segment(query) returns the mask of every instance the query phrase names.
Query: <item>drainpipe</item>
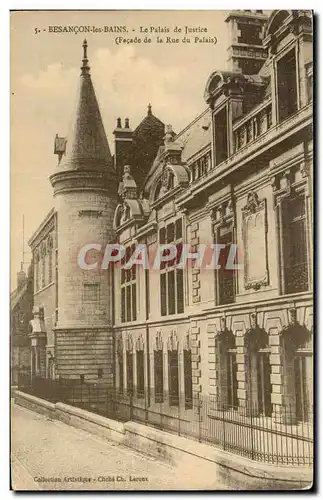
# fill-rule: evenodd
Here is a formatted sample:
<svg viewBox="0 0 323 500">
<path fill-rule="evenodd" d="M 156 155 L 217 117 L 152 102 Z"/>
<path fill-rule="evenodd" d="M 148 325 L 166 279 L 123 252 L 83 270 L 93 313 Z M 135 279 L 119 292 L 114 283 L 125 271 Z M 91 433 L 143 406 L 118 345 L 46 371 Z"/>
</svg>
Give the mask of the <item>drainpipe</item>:
<svg viewBox="0 0 323 500">
<path fill-rule="evenodd" d="M 150 355 L 149 332 L 149 326 L 147 322 L 148 322 L 149 316 L 149 269 L 145 269 L 145 304 L 146 326 L 146 335 L 147 357 L 147 379 L 148 391 L 148 395 L 147 399 L 148 407 L 150 406 Z M 146 238 L 146 249 L 147 247 L 147 236 Z"/>
</svg>

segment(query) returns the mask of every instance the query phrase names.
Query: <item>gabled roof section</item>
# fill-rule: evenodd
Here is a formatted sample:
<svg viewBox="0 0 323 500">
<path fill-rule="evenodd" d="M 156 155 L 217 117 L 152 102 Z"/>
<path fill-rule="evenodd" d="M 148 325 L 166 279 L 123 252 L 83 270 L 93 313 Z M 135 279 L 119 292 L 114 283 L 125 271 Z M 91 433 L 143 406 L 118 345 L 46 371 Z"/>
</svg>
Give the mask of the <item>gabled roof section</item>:
<svg viewBox="0 0 323 500">
<path fill-rule="evenodd" d="M 20 288 L 15 289 L 11 294 L 10 299 L 10 308 L 12 312 L 21 300 L 24 295 L 27 291 L 28 287 L 28 283 L 27 283 Z"/>
<path fill-rule="evenodd" d="M 186 127 L 174 137 L 174 141 L 182 147 L 181 161 L 186 164 L 189 160 L 211 144 L 211 113 L 209 107 L 199 115 Z M 158 151 L 154 161 L 146 178 L 145 184 L 145 188 L 149 190 L 151 185 L 151 181 L 159 166 L 164 154 L 165 146 L 161 146 Z"/>
<path fill-rule="evenodd" d="M 114 170 L 112 158 L 109 146 L 105 132 L 99 107 L 90 75 L 87 56 L 87 43 L 84 39 L 83 48 L 84 52 L 81 70 L 79 93 L 78 102 L 71 137 L 67 140 L 66 156 L 59 166 L 60 170 L 95 169 L 104 169 L 108 168 Z"/>
<path fill-rule="evenodd" d="M 160 127 L 164 127 L 164 123 L 152 113 L 152 108 L 151 104 L 149 104 L 147 114 L 143 119 L 138 125 L 134 131 L 134 136 L 138 135 L 142 130 L 146 132 L 147 126 L 150 127 L 152 123 L 153 124 L 159 125 Z"/>
<path fill-rule="evenodd" d="M 182 131 L 175 137 L 176 142 L 182 145 L 182 162 L 188 162 L 190 158 L 194 156 L 203 149 L 211 143 L 211 114 L 209 108 L 204 111 L 192 122 Z"/>
</svg>

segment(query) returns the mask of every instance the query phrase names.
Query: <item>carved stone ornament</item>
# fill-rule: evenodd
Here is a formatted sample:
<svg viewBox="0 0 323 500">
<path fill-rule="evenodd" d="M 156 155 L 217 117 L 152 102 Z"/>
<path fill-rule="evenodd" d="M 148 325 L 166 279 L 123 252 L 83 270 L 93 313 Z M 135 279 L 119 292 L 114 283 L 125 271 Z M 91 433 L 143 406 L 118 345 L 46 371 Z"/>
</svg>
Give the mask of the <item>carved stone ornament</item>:
<svg viewBox="0 0 323 500">
<path fill-rule="evenodd" d="M 101 217 L 103 212 L 98 210 L 80 210 L 78 213 L 79 217 L 90 217 L 97 218 Z"/>
<path fill-rule="evenodd" d="M 127 334 L 127 337 L 125 342 L 126 346 L 126 350 L 129 352 L 133 352 L 133 340 L 131 335 L 129 334 Z"/>
<path fill-rule="evenodd" d="M 268 285 L 269 281 L 267 246 L 267 224 L 266 199 L 260 200 L 256 192 L 249 192 L 247 202 L 242 211 L 242 217 L 243 227 L 242 227 L 244 247 L 244 283 L 245 289 L 253 289 L 257 290 L 262 286 Z"/>
<path fill-rule="evenodd" d="M 163 345 L 162 334 L 160 330 L 158 332 L 157 330 L 155 341 L 155 350 L 160 351 L 164 350 L 163 349 Z"/>
<path fill-rule="evenodd" d="M 233 201 L 232 199 L 229 199 L 211 210 L 211 214 L 210 214 L 212 222 L 216 225 L 224 223 L 230 221 L 228 220 L 233 220 L 234 216 Z"/>
<path fill-rule="evenodd" d="M 143 351 L 144 349 L 144 342 L 143 337 L 141 334 L 138 339 L 136 341 L 136 350 L 139 351 Z"/>
<path fill-rule="evenodd" d="M 119 353 L 123 353 L 123 339 L 121 335 L 120 335 L 117 342 L 117 350 Z"/>
<path fill-rule="evenodd" d="M 168 350 L 174 351 L 172 350 L 178 350 L 178 340 L 176 332 L 176 330 L 172 330 L 171 334 L 169 335 L 168 342 Z"/>
<path fill-rule="evenodd" d="M 252 213 L 256 213 L 259 209 L 261 201 L 260 203 L 260 201 L 257 193 L 253 191 L 251 191 L 250 193 L 249 191 L 247 198 L 247 202 L 243 209 L 246 212 Z"/>
<path fill-rule="evenodd" d="M 189 351 L 191 346 L 190 345 L 190 336 L 189 332 L 185 335 L 184 340 L 184 350 L 185 350 Z"/>
<path fill-rule="evenodd" d="M 251 329 L 255 329 L 258 325 L 257 320 L 257 314 L 258 313 L 254 312 L 250 314 L 250 323 Z"/>
<path fill-rule="evenodd" d="M 304 162 L 301 164 L 301 168 L 300 170 L 303 178 L 306 177 L 308 177 L 310 172 L 310 166 L 308 162 Z"/>
<path fill-rule="evenodd" d="M 297 321 L 297 312 L 295 307 L 288 309 L 289 323 L 289 325 L 293 326 L 296 325 Z"/>
<path fill-rule="evenodd" d="M 226 324 L 226 320 L 225 316 L 224 316 L 220 318 L 220 331 L 224 332 L 227 328 Z"/>
<path fill-rule="evenodd" d="M 130 218 L 130 210 L 129 206 L 125 203 L 123 203 L 121 207 L 121 211 L 120 224 L 121 225 L 128 221 Z"/>
</svg>

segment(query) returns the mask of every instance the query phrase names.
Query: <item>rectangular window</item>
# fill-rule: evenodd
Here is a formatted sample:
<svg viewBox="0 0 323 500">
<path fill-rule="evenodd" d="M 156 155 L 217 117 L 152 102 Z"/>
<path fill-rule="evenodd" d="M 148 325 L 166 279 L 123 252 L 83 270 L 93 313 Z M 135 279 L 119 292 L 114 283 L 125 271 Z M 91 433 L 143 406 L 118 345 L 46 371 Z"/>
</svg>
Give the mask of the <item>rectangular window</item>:
<svg viewBox="0 0 323 500">
<path fill-rule="evenodd" d="M 156 350 L 158 351 L 154 351 L 154 369 L 155 391 L 155 403 L 162 403 L 164 399 L 164 395 L 163 394 L 164 390 L 163 377 L 163 351 L 161 350 Z"/>
<path fill-rule="evenodd" d="M 49 283 L 53 282 L 52 281 L 52 251 L 50 248 L 49 253 L 49 261 L 48 265 L 49 267 L 48 271 L 49 277 Z"/>
<path fill-rule="evenodd" d="M 102 379 L 103 375 L 103 368 L 99 368 L 98 371 L 98 379 Z"/>
<path fill-rule="evenodd" d="M 279 121 L 282 121 L 297 112 L 297 92 L 296 59 L 295 50 L 293 49 L 286 55 L 277 62 L 278 109 Z"/>
<path fill-rule="evenodd" d="M 307 291 L 309 286 L 308 277 L 308 270 L 307 237 L 306 233 L 307 229 L 306 221 L 305 194 L 299 194 L 294 197 L 288 198 L 283 204 L 283 234 L 282 234 L 284 246 L 284 268 L 285 294 Z"/>
<path fill-rule="evenodd" d="M 231 225 L 229 227 L 225 226 L 220 227 L 217 232 L 217 243 L 225 245 L 225 248 L 221 249 L 219 258 L 218 263 L 220 265 L 220 269 L 217 271 L 218 285 L 218 298 L 219 304 L 229 304 L 234 302 L 235 298 L 235 275 L 233 270 L 227 268 L 227 263 L 230 250 L 234 239 L 233 236 L 233 231 Z"/>
<path fill-rule="evenodd" d="M 168 353 L 169 383 L 169 406 L 179 406 L 179 381 L 178 358 L 178 350 L 169 350 Z"/>
<path fill-rule="evenodd" d="M 185 402 L 185 408 L 190 410 L 193 406 L 193 402 L 192 381 L 192 367 L 191 354 L 191 350 L 188 350 L 184 349 L 184 380 Z"/>
<path fill-rule="evenodd" d="M 302 353 L 297 353 L 294 360 L 295 380 L 295 390 L 296 412 L 296 416 L 299 421 L 306 422 L 310 422 L 312 419 L 312 386 L 313 382 L 312 378 L 313 374 L 312 357 L 311 355 L 306 355 Z"/>
<path fill-rule="evenodd" d="M 179 219 L 169 224 L 165 228 L 161 228 L 159 232 L 159 244 L 171 244 L 176 246 L 177 250 L 176 258 L 161 265 L 160 274 L 160 289 L 161 315 L 163 316 L 182 313 L 184 312 L 184 292 L 183 269 L 177 269 L 177 265 L 180 261 L 182 250 L 182 240 L 183 236 L 182 219 Z"/>
<path fill-rule="evenodd" d="M 94 302 L 98 301 L 99 297 L 99 284 L 97 283 L 85 283 L 84 286 L 84 302 Z"/>
<path fill-rule="evenodd" d="M 140 399 L 140 397 L 144 397 L 144 351 L 142 350 L 137 350 L 136 353 L 136 364 L 137 384 L 137 395 Z"/>
<path fill-rule="evenodd" d="M 133 355 L 131 352 L 127 351 L 126 358 L 127 382 L 127 390 L 128 394 L 132 395 L 133 393 Z"/>
<path fill-rule="evenodd" d="M 136 321 L 137 302 L 136 295 L 136 267 L 135 265 L 130 269 L 121 269 L 121 322 L 127 322 Z M 135 245 L 131 245 L 133 246 L 127 248 L 125 258 L 121 260 L 123 265 L 128 262 L 135 249 Z"/>
<path fill-rule="evenodd" d="M 227 125 L 227 112 L 226 108 L 224 108 L 216 114 L 215 119 L 214 127 L 215 135 L 215 161 L 216 165 L 220 164 L 223 161 L 228 158 L 228 148 Z"/>
</svg>

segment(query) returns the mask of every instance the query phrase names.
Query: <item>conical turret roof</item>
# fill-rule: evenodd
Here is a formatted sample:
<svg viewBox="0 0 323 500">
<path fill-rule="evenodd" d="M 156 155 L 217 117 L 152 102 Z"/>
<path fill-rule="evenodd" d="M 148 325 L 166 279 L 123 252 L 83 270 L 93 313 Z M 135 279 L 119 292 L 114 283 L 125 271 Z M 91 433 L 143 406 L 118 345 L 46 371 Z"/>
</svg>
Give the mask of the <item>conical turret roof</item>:
<svg viewBox="0 0 323 500">
<path fill-rule="evenodd" d="M 114 171 L 113 162 L 102 119 L 91 78 L 90 74 L 87 56 L 87 40 L 83 41 L 83 59 L 81 69 L 79 93 L 75 119 L 71 134 L 67 141 L 66 155 L 59 166 L 61 170 L 96 169 L 101 169 Z"/>
</svg>

